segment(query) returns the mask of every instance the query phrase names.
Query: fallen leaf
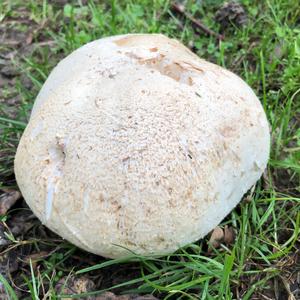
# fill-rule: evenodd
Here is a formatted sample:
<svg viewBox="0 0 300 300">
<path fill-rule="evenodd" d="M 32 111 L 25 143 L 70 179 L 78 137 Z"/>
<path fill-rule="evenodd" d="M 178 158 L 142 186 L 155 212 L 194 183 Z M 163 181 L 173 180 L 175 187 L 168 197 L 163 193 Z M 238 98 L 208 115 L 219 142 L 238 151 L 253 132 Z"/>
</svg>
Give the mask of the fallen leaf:
<svg viewBox="0 0 300 300">
<path fill-rule="evenodd" d="M 228 245 L 232 244 L 233 243 L 235 238 L 235 234 L 233 228 L 234 227 L 229 227 L 226 225 L 225 224 L 224 231 L 224 242 Z"/>
<path fill-rule="evenodd" d="M 245 10 L 241 4 L 233 1 L 229 2 L 225 2 L 219 9 L 216 13 L 215 18 L 215 20 L 219 23 L 220 23 L 222 29 L 224 29 L 232 24 L 232 23 L 238 26 L 241 26 L 247 23 L 248 19 L 247 15 L 245 11 Z"/>
<path fill-rule="evenodd" d="M 64 277 L 56 284 L 55 288 L 56 292 L 62 295 L 76 295 L 89 292 L 93 290 L 95 286 L 94 282 L 88 278 L 84 276 L 80 277 L 70 276 L 66 276 L 68 277 Z M 94 300 L 94 297 L 90 296 L 83 298 L 89 300 Z M 63 298 L 69 300 L 73 298 L 69 297 L 71 298 Z"/>
<path fill-rule="evenodd" d="M 158 300 L 158 298 L 157 298 L 152 295 L 132 295 L 131 298 L 127 299 L 130 300 Z"/>
<path fill-rule="evenodd" d="M 10 229 L 11 233 L 16 237 L 22 234 L 24 234 L 33 227 L 37 220 L 36 218 L 31 211 L 20 211 L 20 212 L 12 216 L 7 222 L 7 224 Z"/>
<path fill-rule="evenodd" d="M 270 190 L 271 188 L 270 180 L 271 176 L 268 172 L 268 171 L 266 168 L 263 173 L 263 186 L 265 190 Z"/>
<path fill-rule="evenodd" d="M 128 296 L 116 296 L 114 293 L 110 292 L 106 292 L 101 295 L 96 297 L 95 300 L 127 300 L 128 298 Z"/>
<path fill-rule="evenodd" d="M 129 300 L 157 300 L 159 299 L 153 296 L 154 295 L 149 295 L 137 296 L 133 295 L 131 299 L 130 297 Z"/>
<path fill-rule="evenodd" d="M 13 272 L 17 271 L 19 266 L 18 256 L 18 252 L 15 250 L 11 250 L 5 253 L 0 256 L 0 273 L 4 276 L 6 276 Z"/>
<path fill-rule="evenodd" d="M 14 65 L 10 63 L 5 66 L 1 68 L 1 73 L 5 76 L 9 78 L 15 77 L 16 76 L 20 74 L 19 70 Z"/>
<path fill-rule="evenodd" d="M 31 31 L 26 38 L 26 43 L 25 41 L 26 45 L 30 45 L 32 43 L 33 39 L 33 34 Z"/>
<path fill-rule="evenodd" d="M 8 85 L 9 81 L 9 79 L 3 75 L 1 73 L 0 75 L 0 88 L 2 88 Z"/>
<path fill-rule="evenodd" d="M 0 196 L 0 215 L 5 215 L 7 212 L 16 202 L 18 200 L 21 198 L 21 193 L 18 191 L 10 191 L 5 193 Z"/>
<path fill-rule="evenodd" d="M 250 192 L 245 196 L 246 197 L 242 200 L 248 203 L 251 203 L 252 201 L 255 190 L 255 187 L 257 186 L 253 185 L 250 190 Z"/>
<path fill-rule="evenodd" d="M 101 295 L 96 297 L 94 300 L 158 300 L 158 298 L 157 298 L 152 295 L 124 295 L 118 296 L 111 292 L 106 292 Z"/>
<path fill-rule="evenodd" d="M 37 253 L 33 253 L 31 254 L 26 256 L 24 260 L 25 263 L 29 263 L 31 259 L 32 264 L 34 262 L 36 262 L 48 256 L 49 254 L 49 252 L 45 251 L 41 251 Z"/>
<path fill-rule="evenodd" d="M 19 46 L 21 45 L 21 41 L 9 39 L 5 39 L 7 40 L 2 40 L 2 44 L 6 46 L 9 46 L 14 47 Z"/>
<path fill-rule="evenodd" d="M 213 230 L 213 231 L 210 237 L 209 241 L 209 245 L 213 248 L 219 248 L 219 247 L 224 239 L 224 233 L 223 229 L 218 226 Z M 211 248 L 209 248 L 209 252 L 211 252 Z"/>
</svg>

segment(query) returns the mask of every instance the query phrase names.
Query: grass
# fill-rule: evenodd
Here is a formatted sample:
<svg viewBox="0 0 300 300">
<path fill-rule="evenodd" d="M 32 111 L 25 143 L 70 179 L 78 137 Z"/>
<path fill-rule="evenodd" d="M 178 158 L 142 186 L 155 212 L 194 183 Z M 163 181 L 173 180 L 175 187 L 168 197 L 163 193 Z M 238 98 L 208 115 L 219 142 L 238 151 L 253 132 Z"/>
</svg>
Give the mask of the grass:
<svg viewBox="0 0 300 300">
<path fill-rule="evenodd" d="M 109 260 L 93 256 L 90 262 L 77 260 L 78 255 L 82 257 L 89 256 L 51 234 L 43 235 L 44 228 L 38 223 L 23 238 L 11 239 L 13 243 L 1 251 L 1 256 L 15 250 L 30 249 L 29 253 L 49 252 L 46 256 L 23 264 L 22 270 L 16 273 L 18 277 L 10 280 L 1 275 L 0 281 L 12 300 L 17 298 L 15 290 L 22 290 L 24 299 L 57 299 L 63 296 L 54 287 L 63 278 L 84 275 L 94 279 L 124 270 L 131 275 L 117 283 L 99 285 L 98 290 L 90 293 L 99 295 L 100 291 L 111 290 L 120 293 L 151 293 L 163 299 L 275 299 L 281 295 L 282 299 L 293 296 L 291 288 L 293 280 L 300 271 L 299 259 L 300 245 L 300 128 L 300 9 L 298 0 L 241 1 L 247 11 L 249 22 L 244 26 L 230 25 L 225 31 L 225 39 L 219 42 L 214 38 L 197 32 L 191 23 L 172 11 L 170 1 L 155 0 L 123 1 L 74 1 L 61 7 L 49 1 L 4 1 L 0 2 L 0 22 L 19 18 L 26 10 L 26 16 L 36 29 L 33 39 L 33 51 L 17 61 L 17 68 L 32 82 L 32 89 L 27 89 L 20 81 L 15 84 L 15 92 L 21 97 L 12 114 L 6 101 L 0 102 L 0 187 L 14 187 L 13 159 L 17 144 L 28 119 L 34 99 L 50 71 L 60 59 L 87 42 L 106 36 L 131 32 L 160 32 L 180 40 L 200 56 L 234 71 L 247 81 L 259 97 L 268 117 L 272 134 L 272 150 L 269 165 L 264 175 L 264 179 L 257 183 L 254 191 L 222 222 L 221 227 L 230 226 L 235 230 L 236 238 L 233 244 L 219 247 L 207 255 L 207 238 L 187 246 L 176 253 L 163 258 L 135 256 L 124 260 Z M 221 31 L 220 25 L 214 20 L 214 14 L 223 2 L 216 0 L 198 2 L 186 1 L 186 10 L 216 32 Z M 15 211 L 10 211 L 7 216 L 8 221 Z M 8 49 L 0 45 L 0 52 Z M 2 223 L 6 225 L 6 218 L 2 218 Z M 84 296 L 73 294 L 73 298 Z"/>
</svg>

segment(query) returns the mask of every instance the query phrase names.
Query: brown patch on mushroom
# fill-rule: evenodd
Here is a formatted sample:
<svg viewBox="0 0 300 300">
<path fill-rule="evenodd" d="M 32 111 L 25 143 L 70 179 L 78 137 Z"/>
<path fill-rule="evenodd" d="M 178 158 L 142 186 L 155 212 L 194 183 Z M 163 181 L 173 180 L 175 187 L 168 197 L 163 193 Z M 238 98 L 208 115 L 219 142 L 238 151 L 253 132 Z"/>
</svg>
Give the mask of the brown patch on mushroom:
<svg viewBox="0 0 300 300">
<path fill-rule="evenodd" d="M 123 163 L 127 162 L 130 158 L 130 156 L 126 155 L 128 156 L 123 157 L 122 160 Z"/>
<path fill-rule="evenodd" d="M 226 126 L 222 127 L 219 131 L 220 132 L 222 136 L 226 137 L 230 137 L 235 136 L 235 131 L 236 131 L 234 127 L 230 126 Z"/>
<path fill-rule="evenodd" d="M 144 64 L 151 68 L 158 70 L 161 74 L 169 77 L 179 82 L 181 79 L 182 75 L 184 71 L 183 67 L 182 67 L 177 63 L 172 63 L 168 65 L 164 65 L 160 59 L 156 60 L 157 59 L 150 59 L 150 60 L 143 62 L 139 62 L 142 64 Z M 185 82 L 183 83 L 189 84 L 189 82 Z"/>
<path fill-rule="evenodd" d="M 119 201 L 114 200 L 111 204 L 114 211 L 119 211 L 120 210 L 122 206 L 117 202 Z"/>
<path fill-rule="evenodd" d="M 203 71 L 204 73 L 203 69 L 197 66 L 196 65 L 186 61 L 183 61 L 181 62 L 187 65 L 191 68 L 197 71 L 202 73 Z"/>
<path fill-rule="evenodd" d="M 183 63 L 171 60 L 163 54 L 158 54 L 156 57 L 145 59 L 131 52 L 125 52 L 127 56 L 137 60 L 139 64 L 144 65 L 150 68 L 153 74 L 153 70 L 156 70 L 162 74 L 171 78 L 178 82 L 180 82 L 192 86 L 194 83 L 191 76 L 189 76 L 191 72 L 195 70 L 199 72 L 201 69 L 196 67 L 189 63 L 185 62 Z M 190 71 L 190 66 L 194 70 Z"/>
<path fill-rule="evenodd" d="M 149 51 L 152 52 L 157 52 L 158 50 L 158 48 L 156 47 L 152 47 L 154 48 L 150 48 Z"/>
<path fill-rule="evenodd" d="M 130 240 L 125 240 L 124 243 L 125 246 L 130 247 L 137 247 L 137 244 L 134 242 Z"/>
<path fill-rule="evenodd" d="M 121 47 L 128 46 L 132 44 L 137 38 L 137 36 L 129 36 L 122 38 L 115 41 L 113 42 L 117 45 Z"/>
<path fill-rule="evenodd" d="M 170 196 L 173 192 L 173 188 L 170 187 L 167 189 L 169 194 Z"/>
<path fill-rule="evenodd" d="M 185 198 L 188 199 L 192 199 L 193 197 L 192 198 L 193 193 L 193 189 L 190 187 L 189 187 L 185 195 Z"/>
<path fill-rule="evenodd" d="M 120 38 L 117 40 L 112 41 L 118 46 L 123 47 L 129 47 L 138 45 L 142 45 L 147 43 L 147 37 L 150 35 L 129 35 Z M 154 41 L 154 45 L 161 44 L 164 42 L 170 40 L 165 37 L 166 36 L 160 35 L 151 35 L 151 36 Z M 155 48 L 157 47 L 152 47 Z"/>
<path fill-rule="evenodd" d="M 174 200 L 173 202 L 171 198 L 170 200 L 168 200 L 169 207 L 171 208 L 175 208 L 176 207 L 176 203 L 175 205 Z"/>
<path fill-rule="evenodd" d="M 159 235 L 154 239 L 158 242 L 156 243 L 164 243 L 165 242 L 165 238 L 163 236 Z"/>
<path fill-rule="evenodd" d="M 104 202 L 104 198 L 102 194 L 100 194 L 98 199 L 101 203 Z"/>
</svg>

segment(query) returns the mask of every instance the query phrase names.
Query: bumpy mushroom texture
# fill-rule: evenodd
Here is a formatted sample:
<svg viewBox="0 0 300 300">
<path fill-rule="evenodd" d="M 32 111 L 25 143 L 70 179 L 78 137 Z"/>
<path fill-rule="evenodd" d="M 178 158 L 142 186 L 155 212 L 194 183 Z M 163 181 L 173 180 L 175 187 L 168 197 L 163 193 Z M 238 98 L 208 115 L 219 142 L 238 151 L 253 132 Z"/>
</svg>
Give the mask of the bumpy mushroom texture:
<svg viewBox="0 0 300 300">
<path fill-rule="evenodd" d="M 167 254 L 204 236 L 218 224 L 237 204 L 248 189 L 258 180 L 266 166 L 269 153 L 270 137 L 266 117 L 259 101 L 248 85 L 233 73 L 199 58 L 180 43 L 161 35 L 136 34 L 111 37 L 92 42 L 80 48 L 61 61 L 52 72 L 37 97 L 29 123 L 21 139 L 15 161 L 15 171 L 18 184 L 28 204 L 44 224 L 67 240 L 86 250 L 107 257 L 122 257 L 130 254 L 129 250 L 141 254 Z"/>
</svg>

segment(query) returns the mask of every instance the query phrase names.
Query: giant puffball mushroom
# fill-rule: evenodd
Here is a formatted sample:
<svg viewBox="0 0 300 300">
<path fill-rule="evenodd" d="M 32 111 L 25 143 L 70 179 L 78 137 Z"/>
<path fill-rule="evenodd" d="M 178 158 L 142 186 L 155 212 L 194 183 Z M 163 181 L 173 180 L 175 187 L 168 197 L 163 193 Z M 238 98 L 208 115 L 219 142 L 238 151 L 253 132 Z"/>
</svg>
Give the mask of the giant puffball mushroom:
<svg viewBox="0 0 300 300">
<path fill-rule="evenodd" d="M 266 166 L 269 154 L 270 138 L 267 120 L 261 104 L 249 86 L 236 75 L 218 66 L 199 58 L 179 42 L 157 34 L 129 34 L 101 39 L 87 44 L 72 53 L 60 62 L 52 72 L 37 97 L 29 123 L 20 141 L 15 160 L 15 172 L 18 184 L 26 201 L 38 218 L 50 229 L 79 247 L 93 253 L 114 258 L 127 256 L 132 252 L 144 255 L 171 253 L 177 249 L 206 235 L 235 207 L 245 193 L 258 180 Z"/>
</svg>

